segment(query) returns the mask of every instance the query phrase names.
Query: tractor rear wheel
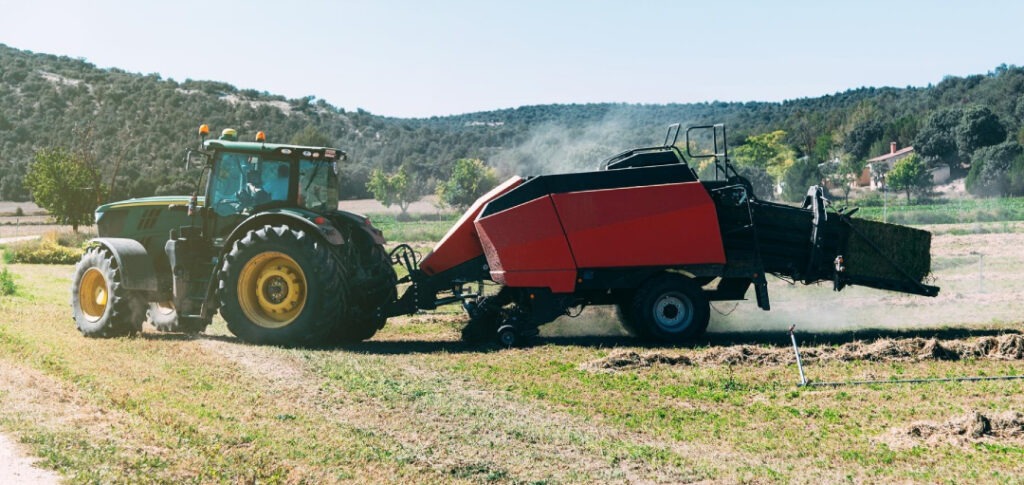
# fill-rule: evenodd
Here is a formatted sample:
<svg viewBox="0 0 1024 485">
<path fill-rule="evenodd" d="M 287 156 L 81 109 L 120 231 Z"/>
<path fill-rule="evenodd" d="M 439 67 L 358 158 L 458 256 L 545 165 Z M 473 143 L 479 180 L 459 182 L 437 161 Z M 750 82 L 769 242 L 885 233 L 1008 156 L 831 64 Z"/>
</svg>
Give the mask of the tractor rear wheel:
<svg viewBox="0 0 1024 485">
<path fill-rule="evenodd" d="M 134 334 L 139 332 L 144 319 L 145 303 L 141 294 L 126 289 L 122 286 L 121 273 L 116 260 L 109 250 L 99 247 L 92 247 L 87 250 L 75 268 L 71 293 L 72 315 L 77 327 L 84 336 L 108 338 Z"/>
<path fill-rule="evenodd" d="M 709 322 L 710 310 L 708 301 L 700 287 L 691 279 L 678 274 L 667 273 L 651 279 L 636 291 L 629 313 L 631 317 L 627 320 L 641 336 L 676 344 L 690 342 L 704 334 Z"/>
<path fill-rule="evenodd" d="M 397 277 L 388 256 L 383 247 L 370 241 L 361 243 L 373 245 L 365 249 L 367 256 L 365 263 L 369 268 L 369 272 L 385 281 L 385 291 L 364 295 L 354 301 L 350 312 L 345 312 L 336 326 L 333 333 L 332 338 L 336 343 L 344 344 L 358 342 L 369 339 L 386 324 L 386 318 L 378 313 L 378 308 L 385 303 L 393 301 L 397 298 L 397 291 L 396 287 Z"/>
<path fill-rule="evenodd" d="M 291 346 L 322 346 L 327 343 L 337 322 L 341 321 L 347 298 L 346 283 L 340 263 L 323 242 L 298 229 L 269 225 L 257 230 L 252 230 L 236 242 L 224 260 L 220 275 L 218 293 L 221 315 L 226 321 L 231 332 L 243 340 L 254 343 Z"/>
</svg>

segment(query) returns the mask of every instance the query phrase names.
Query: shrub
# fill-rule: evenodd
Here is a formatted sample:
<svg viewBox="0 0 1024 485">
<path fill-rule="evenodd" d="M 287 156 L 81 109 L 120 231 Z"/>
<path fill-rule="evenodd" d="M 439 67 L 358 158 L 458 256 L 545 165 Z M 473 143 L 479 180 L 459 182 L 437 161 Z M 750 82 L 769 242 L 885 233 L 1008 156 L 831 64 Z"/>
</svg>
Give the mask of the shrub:
<svg viewBox="0 0 1024 485">
<path fill-rule="evenodd" d="M 1024 156 L 1024 150 L 1015 142 L 1007 142 L 1002 144 L 978 149 L 972 158 L 972 165 L 966 180 L 966 188 L 970 193 L 980 196 L 991 196 L 1010 195 L 1015 187 L 1013 183 L 1018 171 L 1022 169 L 1018 160 Z"/>
<path fill-rule="evenodd" d="M 17 286 L 13 279 L 13 275 L 9 272 L 8 268 L 4 268 L 0 273 L 0 295 L 5 296 L 14 294 L 17 290 Z"/>
<path fill-rule="evenodd" d="M 80 259 L 84 251 L 79 247 L 67 247 L 59 245 L 53 241 L 43 239 L 9 245 L 4 252 L 4 258 L 7 263 L 46 264 L 74 264 Z"/>
<path fill-rule="evenodd" d="M 440 201 L 449 206 L 462 210 L 466 209 L 480 197 L 497 185 L 498 181 L 493 169 L 485 165 L 483 161 L 478 159 L 460 159 L 455 162 L 451 178 L 442 184 L 438 185 L 436 192 Z"/>
</svg>

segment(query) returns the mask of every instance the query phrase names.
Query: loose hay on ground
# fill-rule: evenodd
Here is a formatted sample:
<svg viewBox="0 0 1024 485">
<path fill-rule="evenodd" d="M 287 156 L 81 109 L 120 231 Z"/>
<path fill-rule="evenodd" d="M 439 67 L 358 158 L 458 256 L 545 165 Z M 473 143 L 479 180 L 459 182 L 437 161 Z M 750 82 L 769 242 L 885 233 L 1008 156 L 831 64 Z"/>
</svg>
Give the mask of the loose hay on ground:
<svg viewBox="0 0 1024 485">
<path fill-rule="evenodd" d="M 688 357 L 682 355 L 672 356 L 656 352 L 641 354 L 634 351 L 625 351 L 623 352 L 616 352 L 604 358 L 584 363 L 579 366 L 581 370 L 596 372 L 609 372 L 620 370 L 651 367 L 656 364 L 687 366 L 693 363 Z"/>
<path fill-rule="evenodd" d="M 986 415 L 976 410 L 964 415 L 954 417 L 944 422 L 924 421 L 915 422 L 904 428 L 894 428 L 877 439 L 895 449 L 903 449 L 921 445 L 930 446 L 947 445 L 962 446 L 984 442 L 996 442 L 1018 444 L 1024 444 L 1024 414 L 1017 411 L 1007 411 L 1000 413 Z"/>
<path fill-rule="evenodd" d="M 1003 334 L 1005 335 L 941 341 L 933 338 L 882 339 L 871 342 L 852 342 L 836 347 L 807 347 L 801 349 L 801 358 L 805 363 L 867 361 L 879 362 L 940 360 L 951 361 L 966 359 L 997 360 L 1024 360 L 1024 334 Z M 768 366 L 787 365 L 796 362 L 792 348 L 746 345 L 712 347 L 700 350 L 684 351 L 673 355 L 660 352 L 639 353 L 633 350 L 617 351 L 603 358 L 581 364 L 579 369 L 588 371 L 609 372 L 650 367 L 656 364 L 673 366 L 708 365 L 755 365 Z"/>
</svg>

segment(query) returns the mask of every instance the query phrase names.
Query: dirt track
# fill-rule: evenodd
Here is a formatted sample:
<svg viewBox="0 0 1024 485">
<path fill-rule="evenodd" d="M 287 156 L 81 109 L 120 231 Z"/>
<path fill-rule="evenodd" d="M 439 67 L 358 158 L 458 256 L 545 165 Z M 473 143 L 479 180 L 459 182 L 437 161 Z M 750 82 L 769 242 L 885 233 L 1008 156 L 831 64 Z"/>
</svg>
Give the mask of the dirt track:
<svg viewBox="0 0 1024 485">
<path fill-rule="evenodd" d="M 0 483 L 13 484 L 22 484 L 45 485 L 59 483 L 59 476 L 54 472 L 37 468 L 33 464 L 36 460 L 29 458 L 17 444 L 5 435 L 0 434 Z"/>
</svg>

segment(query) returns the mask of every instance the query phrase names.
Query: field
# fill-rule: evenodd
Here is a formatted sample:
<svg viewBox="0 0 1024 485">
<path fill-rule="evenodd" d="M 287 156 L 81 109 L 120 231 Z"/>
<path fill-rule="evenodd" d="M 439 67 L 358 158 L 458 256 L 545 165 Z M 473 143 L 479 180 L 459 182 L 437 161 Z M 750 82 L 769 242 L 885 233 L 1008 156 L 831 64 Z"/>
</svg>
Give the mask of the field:
<svg viewBox="0 0 1024 485">
<path fill-rule="evenodd" d="M 709 336 L 696 346 L 677 348 L 642 345 L 626 335 L 608 310 L 592 309 L 545 327 L 535 346 L 510 350 L 461 344 L 457 334 L 465 319 L 457 307 L 392 320 L 372 341 L 325 351 L 251 346 L 235 340 L 220 319 L 201 337 L 146 332 L 139 338 L 86 340 L 75 331 L 67 303 L 71 266 L 9 265 L 19 289 L 15 296 L 0 297 L 0 428 L 71 482 L 275 483 L 376 482 L 424 483 L 767 482 L 1023 482 L 1024 467 L 1024 380 L 801 387 L 787 331 L 794 323 L 811 382 L 1024 375 L 1024 280 L 1024 221 L 932 225 L 934 283 L 943 288 L 938 298 L 913 297 L 860 288 L 834 293 L 830 286 L 795 286 L 772 280 L 772 312 L 762 312 L 751 302 L 716 304 Z M 390 215 L 373 215 L 392 240 L 416 241 L 425 251 L 451 223 L 425 214 L 401 224 Z"/>
</svg>

